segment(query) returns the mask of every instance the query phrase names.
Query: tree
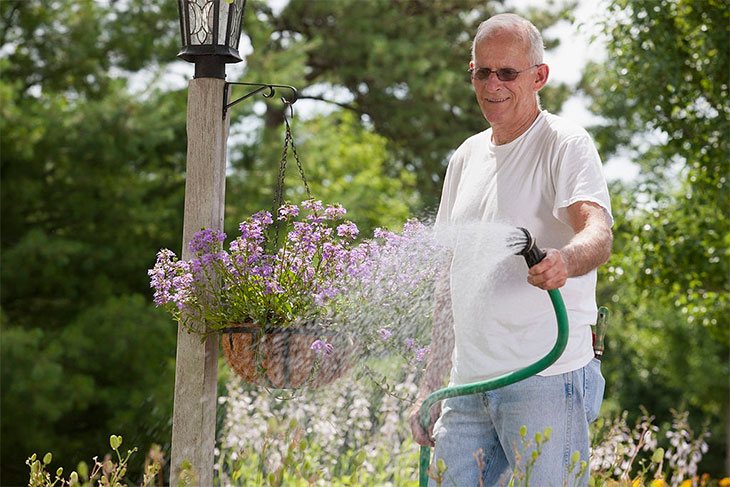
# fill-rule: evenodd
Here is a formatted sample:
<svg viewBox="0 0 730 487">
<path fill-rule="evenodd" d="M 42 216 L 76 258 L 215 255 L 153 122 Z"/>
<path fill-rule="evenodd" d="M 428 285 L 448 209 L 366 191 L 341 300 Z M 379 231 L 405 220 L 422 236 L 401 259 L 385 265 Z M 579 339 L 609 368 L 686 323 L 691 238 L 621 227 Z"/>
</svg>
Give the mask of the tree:
<svg viewBox="0 0 730 487">
<path fill-rule="evenodd" d="M 353 113 L 346 111 L 337 111 L 327 115 L 320 115 L 304 121 L 295 120 L 292 129 L 303 172 L 313 197 L 329 202 L 341 203 L 348 211 L 347 218 L 357 223 L 363 237 L 372 237 L 373 228 L 380 226 L 398 229 L 411 215 L 419 200 L 414 175 L 404 170 L 390 177 L 385 174 L 392 156 L 387 149 L 387 140 L 372 130 L 362 126 Z M 262 137 L 244 150 L 245 154 L 233 160 L 235 169 L 228 180 L 227 198 L 232 201 L 231 208 L 237 208 L 239 213 L 231 215 L 226 224 L 229 233 L 237 231 L 237 223 L 244 217 L 262 208 L 269 209 L 273 207 L 277 171 L 280 161 L 282 137 L 272 131 L 272 138 Z M 284 195 L 287 200 L 298 203 L 308 198 L 293 152 L 289 148 L 284 183 Z M 251 164 L 255 160 L 263 163 Z"/>
<path fill-rule="evenodd" d="M 250 37 L 254 51 L 247 59 L 248 73 L 271 79 L 287 79 L 300 89 L 302 100 L 315 100 L 355 113 L 363 123 L 388 140 L 389 159 L 385 174 L 396 175 L 405 169 L 416 175 L 422 207 L 433 208 L 437 202 L 449 154 L 467 137 L 487 127 L 475 101 L 467 70 L 473 36 L 479 23 L 495 13 L 502 2 L 484 2 L 480 0 L 399 1 L 383 0 L 332 0 L 324 2 L 293 0 L 277 13 L 264 2 L 253 2 L 255 21 L 246 23 L 246 31 Z M 541 30 L 551 26 L 569 10 L 569 6 L 554 10 L 532 10 L 529 15 Z M 565 85 L 547 87 L 542 94 L 543 104 L 556 112 L 570 92 Z M 268 127 L 279 125 L 282 114 L 271 108 L 267 116 Z M 558 41 L 546 39 L 547 48 L 554 47 Z"/>
<path fill-rule="evenodd" d="M 175 329 L 150 303 L 145 269 L 151 266 L 158 246 L 179 246 L 184 160 L 184 95 L 154 91 L 132 94 L 120 73 L 153 63 L 157 56 L 173 58 L 174 8 L 135 1 L 106 5 L 90 1 L 17 1 L 0 3 L 2 49 L 0 95 L 2 237 L 0 261 L 1 307 L 2 406 L 0 476 L 4 485 L 19 485 L 28 481 L 24 461 L 31 453 L 52 450 L 69 468 L 102 452 L 109 433 L 123 434 L 145 449 L 151 441 L 166 442 L 170 411 Z M 150 400 L 155 407 L 138 408 Z"/>
<path fill-rule="evenodd" d="M 606 120 L 594 131 L 605 155 L 620 150 L 641 166 L 642 176 L 634 188 L 617 193 L 628 200 L 619 202 L 623 214 L 616 228 L 615 254 L 608 269 L 613 282 L 609 292 L 622 310 L 616 330 L 623 366 L 615 361 L 615 379 L 622 388 L 614 390 L 622 406 L 651 401 L 657 408 L 651 410 L 668 420 L 670 407 L 678 407 L 677 400 L 710 422 L 713 434 L 711 455 L 705 467 L 720 473 L 721 452 L 727 450 L 727 439 L 723 437 L 728 420 L 728 362 L 730 334 L 727 326 L 730 266 L 730 229 L 726 215 L 730 208 L 727 181 L 730 156 L 728 78 L 730 70 L 730 46 L 727 42 L 730 22 L 730 13 L 725 2 L 706 0 L 700 2 L 680 0 L 613 0 L 603 24 L 608 50 L 607 62 L 587 68 L 582 86 L 593 99 L 593 111 Z"/>
</svg>

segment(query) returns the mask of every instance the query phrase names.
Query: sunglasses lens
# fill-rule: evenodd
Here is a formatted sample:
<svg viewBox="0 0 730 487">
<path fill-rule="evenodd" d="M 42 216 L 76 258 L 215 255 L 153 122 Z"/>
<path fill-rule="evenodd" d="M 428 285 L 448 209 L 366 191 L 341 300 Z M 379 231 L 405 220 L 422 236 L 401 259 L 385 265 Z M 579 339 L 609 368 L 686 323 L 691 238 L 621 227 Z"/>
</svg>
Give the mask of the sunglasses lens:
<svg viewBox="0 0 730 487">
<path fill-rule="evenodd" d="M 480 68 L 476 69 L 469 69 L 472 78 L 479 81 L 483 81 L 488 79 L 491 73 L 495 73 L 498 79 L 502 81 L 512 81 L 516 79 L 520 72 L 514 69 L 510 68 L 503 68 L 495 70 L 492 70 L 488 68 Z"/>
<path fill-rule="evenodd" d="M 481 81 L 485 80 L 489 77 L 490 71 L 489 69 L 485 68 L 480 68 L 473 71 L 473 77 L 478 80 Z"/>
<path fill-rule="evenodd" d="M 496 70 L 497 77 L 502 81 L 512 81 L 516 79 L 519 73 L 519 72 L 513 69 L 509 68 L 504 68 Z"/>
</svg>

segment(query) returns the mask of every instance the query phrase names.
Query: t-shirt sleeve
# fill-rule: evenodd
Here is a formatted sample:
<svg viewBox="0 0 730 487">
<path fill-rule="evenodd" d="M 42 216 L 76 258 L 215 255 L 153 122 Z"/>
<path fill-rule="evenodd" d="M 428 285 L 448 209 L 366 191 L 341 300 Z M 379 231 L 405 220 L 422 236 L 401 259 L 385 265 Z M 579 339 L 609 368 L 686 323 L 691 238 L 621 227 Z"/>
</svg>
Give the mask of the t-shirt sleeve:
<svg viewBox="0 0 730 487">
<path fill-rule="evenodd" d="M 552 213 L 557 219 L 570 226 L 567 211 L 567 207 L 579 201 L 586 201 L 596 203 L 605 209 L 612 226 L 613 224 L 609 193 L 604 175 L 600 157 L 590 136 L 586 134 L 581 136 L 572 137 L 564 142 L 560 150 L 556 178 L 555 199 Z"/>
</svg>

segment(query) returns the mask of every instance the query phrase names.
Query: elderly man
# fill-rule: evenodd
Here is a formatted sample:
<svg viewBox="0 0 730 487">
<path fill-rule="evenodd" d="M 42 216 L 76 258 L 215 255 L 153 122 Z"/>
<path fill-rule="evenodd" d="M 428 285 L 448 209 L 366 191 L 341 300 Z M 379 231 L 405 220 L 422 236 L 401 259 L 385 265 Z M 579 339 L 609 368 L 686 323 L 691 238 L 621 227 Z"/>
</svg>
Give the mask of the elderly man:
<svg viewBox="0 0 730 487">
<path fill-rule="evenodd" d="M 456 231 L 463 226 L 495 221 L 527 228 L 547 253 L 545 259 L 526 273 L 523 259 L 511 256 L 503 262 L 499 282 L 477 272 L 471 264 L 480 258 L 481 248 L 468 240 L 455 246 L 449 275 L 450 291 L 435 311 L 431 357 L 410 422 L 417 443 L 435 446 L 435 460 L 443 458 L 446 468 L 442 484 L 462 487 L 506 485 L 512 472 L 524 472 L 531 462 L 530 486 L 587 485 L 588 474 L 575 465 L 575 451 L 587 462 L 589 453 L 588 424 L 597 417 L 605 384 L 592 350 L 590 325 L 596 318 L 596 268 L 608 259 L 612 242 L 610 201 L 598 153 L 587 131 L 540 108 L 538 93 L 548 80 L 549 68 L 543 61 L 543 41 L 534 24 L 514 14 L 499 14 L 482 23 L 474 39 L 469 70 L 479 106 L 491 128 L 468 138 L 453 154 L 446 175 L 436 225 Z M 423 399 L 441 385 L 450 366 L 450 386 L 484 380 L 525 366 L 545 355 L 555 342 L 555 319 L 547 293 L 540 291 L 560 288 L 568 311 L 570 330 L 567 348 L 558 361 L 539 375 L 495 391 L 448 399 L 432 410 L 432 434 L 422 429 L 415 414 Z M 536 460 L 532 461 L 535 434 L 550 431 Z"/>
</svg>

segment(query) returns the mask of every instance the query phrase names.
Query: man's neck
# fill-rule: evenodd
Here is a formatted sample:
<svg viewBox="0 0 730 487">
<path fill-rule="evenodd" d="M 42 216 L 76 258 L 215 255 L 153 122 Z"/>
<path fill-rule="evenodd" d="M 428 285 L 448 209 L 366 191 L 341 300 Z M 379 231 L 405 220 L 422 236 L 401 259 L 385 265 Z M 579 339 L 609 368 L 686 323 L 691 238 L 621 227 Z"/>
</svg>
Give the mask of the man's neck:
<svg viewBox="0 0 730 487">
<path fill-rule="evenodd" d="M 498 125 L 492 125 L 492 142 L 496 145 L 503 145 L 511 142 L 516 139 L 528 130 L 530 126 L 534 123 L 540 112 L 539 107 L 535 107 L 534 111 L 530 113 L 531 114 L 517 123 L 508 126 Z"/>
</svg>

